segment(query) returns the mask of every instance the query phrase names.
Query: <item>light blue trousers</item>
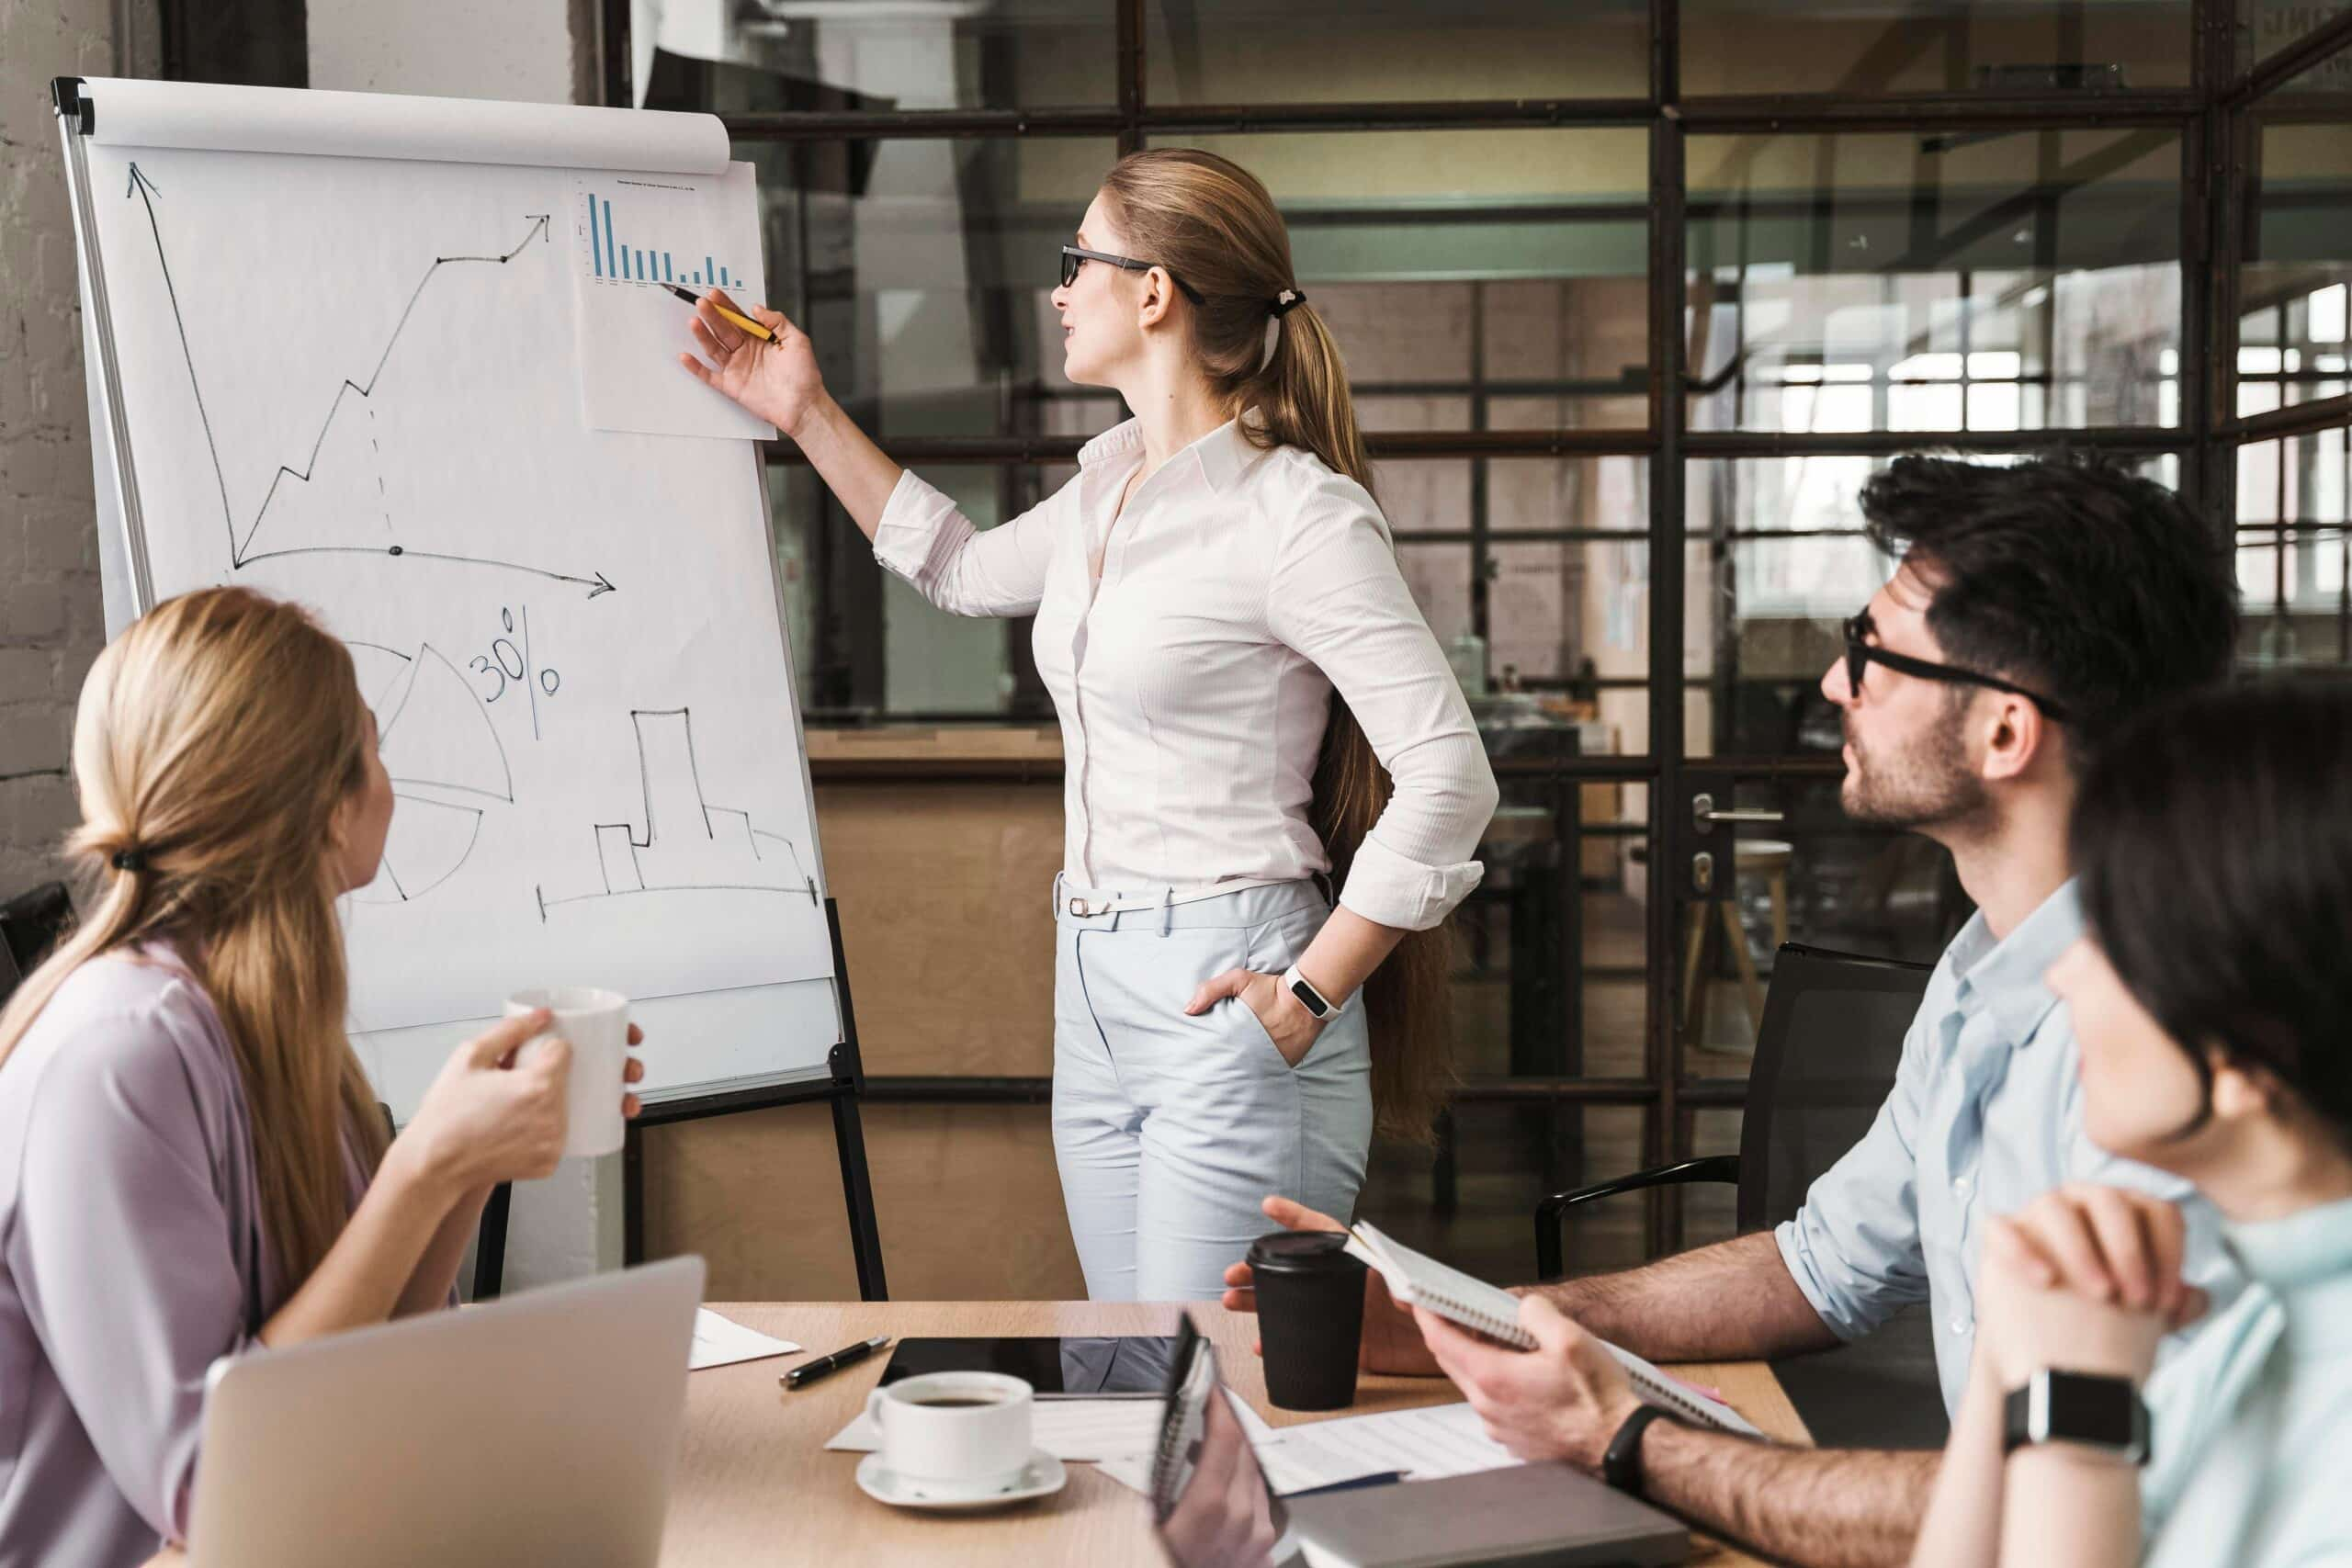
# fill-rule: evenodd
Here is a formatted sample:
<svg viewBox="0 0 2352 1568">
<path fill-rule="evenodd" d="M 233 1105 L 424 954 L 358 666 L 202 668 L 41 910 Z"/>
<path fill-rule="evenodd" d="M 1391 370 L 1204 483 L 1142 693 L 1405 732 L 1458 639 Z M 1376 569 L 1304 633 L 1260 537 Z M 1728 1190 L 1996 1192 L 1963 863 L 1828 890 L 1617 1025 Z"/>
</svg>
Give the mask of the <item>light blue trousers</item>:
<svg viewBox="0 0 2352 1568">
<path fill-rule="evenodd" d="M 1196 900 L 1094 915 L 1073 914 L 1069 886 L 1057 885 L 1056 1057 L 1052 1125 L 1069 1219 L 1091 1297 L 1097 1300 L 1209 1300 L 1221 1293 L 1223 1270 L 1272 1226 L 1259 1208 L 1267 1194 L 1286 1195 L 1344 1222 L 1351 1220 L 1368 1155 L 1372 1122 L 1368 1041 L 1361 998 L 1351 998 L 1295 1068 L 1287 1064 L 1246 1002 L 1226 998 L 1197 1018 L 1182 1010 L 1200 983 L 1234 966 L 1278 976 L 1298 958 L 1329 917 L 1329 907 L 1313 881 L 1299 881 Z M 1128 892 L 1121 901 L 1148 901 L 1150 894 Z"/>
</svg>

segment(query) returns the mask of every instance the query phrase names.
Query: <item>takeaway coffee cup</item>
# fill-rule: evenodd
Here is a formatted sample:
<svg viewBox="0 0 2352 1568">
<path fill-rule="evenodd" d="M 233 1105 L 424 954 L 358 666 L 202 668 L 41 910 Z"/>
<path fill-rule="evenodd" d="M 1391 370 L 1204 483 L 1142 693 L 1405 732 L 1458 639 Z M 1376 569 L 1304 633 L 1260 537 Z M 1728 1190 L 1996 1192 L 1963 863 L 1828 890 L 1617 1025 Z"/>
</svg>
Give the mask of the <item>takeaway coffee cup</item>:
<svg viewBox="0 0 2352 1568">
<path fill-rule="evenodd" d="M 1347 1237 L 1340 1233 L 1283 1231 L 1260 1237 L 1246 1258 L 1252 1269 L 1268 1395 L 1272 1404 L 1285 1409 L 1310 1411 L 1343 1408 L 1352 1403 L 1362 1335 L 1366 1265 L 1343 1251 Z"/>
<path fill-rule="evenodd" d="M 585 987 L 521 989 L 507 998 L 504 1012 L 510 1019 L 545 1008 L 554 1015 L 548 1031 L 523 1046 L 524 1053 L 552 1035 L 569 1042 L 572 1052 L 567 1089 L 568 1128 L 563 1154 L 566 1157 L 603 1156 L 621 1150 L 626 1131 L 622 1107 L 628 1051 L 628 998 L 616 991 Z"/>
<path fill-rule="evenodd" d="M 1001 1486 L 1022 1471 L 1032 1456 L 1033 1406 L 1032 1386 L 1020 1378 L 993 1372 L 953 1371 L 917 1376 L 874 1390 L 867 1402 L 867 1416 L 879 1430 L 882 1461 L 899 1477 L 948 1491 L 968 1488 L 978 1494 Z"/>
</svg>

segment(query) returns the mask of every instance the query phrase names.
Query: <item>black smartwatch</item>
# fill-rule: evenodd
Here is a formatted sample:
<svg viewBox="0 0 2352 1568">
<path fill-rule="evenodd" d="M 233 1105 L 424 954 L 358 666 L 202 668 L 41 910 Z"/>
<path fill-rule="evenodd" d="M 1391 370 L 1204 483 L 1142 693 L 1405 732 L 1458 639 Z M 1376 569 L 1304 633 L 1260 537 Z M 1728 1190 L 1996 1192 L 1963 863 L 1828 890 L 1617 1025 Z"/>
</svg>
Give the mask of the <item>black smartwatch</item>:
<svg viewBox="0 0 2352 1568">
<path fill-rule="evenodd" d="M 1645 1403 L 1638 1405 L 1625 1419 L 1609 1443 L 1601 1463 L 1601 1479 L 1610 1486 L 1637 1499 L 1644 1495 L 1644 1480 L 1641 1455 L 1642 1438 L 1648 1425 L 1669 1415 L 1662 1407 Z"/>
<path fill-rule="evenodd" d="M 2043 1368 L 2026 1385 L 2008 1393 L 2005 1403 L 2004 1454 L 2028 1444 L 2066 1442 L 2101 1452 L 2134 1465 L 2144 1464 L 2149 1455 L 2150 1416 L 2130 1379 Z"/>
</svg>

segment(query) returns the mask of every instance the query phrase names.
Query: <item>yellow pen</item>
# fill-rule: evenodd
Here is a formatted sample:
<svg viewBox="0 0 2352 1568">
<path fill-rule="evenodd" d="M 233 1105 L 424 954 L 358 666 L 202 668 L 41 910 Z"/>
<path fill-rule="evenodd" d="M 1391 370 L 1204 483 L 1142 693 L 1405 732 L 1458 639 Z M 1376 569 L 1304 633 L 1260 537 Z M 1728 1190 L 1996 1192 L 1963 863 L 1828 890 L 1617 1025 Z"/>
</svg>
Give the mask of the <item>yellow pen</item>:
<svg viewBox="0 0 2352 1568">
<path fill-rule="evenodd" d="M 727 321 L 763 342 L 774 343 L 775 335 L 771 329 L 727 306 L 714 301 L 709 301 L 716 311 Z M 691 305 L 706 302 L 704 297 L 697 296 L 683 287 L 665 285 L 673 295 Z"/>
</svg>

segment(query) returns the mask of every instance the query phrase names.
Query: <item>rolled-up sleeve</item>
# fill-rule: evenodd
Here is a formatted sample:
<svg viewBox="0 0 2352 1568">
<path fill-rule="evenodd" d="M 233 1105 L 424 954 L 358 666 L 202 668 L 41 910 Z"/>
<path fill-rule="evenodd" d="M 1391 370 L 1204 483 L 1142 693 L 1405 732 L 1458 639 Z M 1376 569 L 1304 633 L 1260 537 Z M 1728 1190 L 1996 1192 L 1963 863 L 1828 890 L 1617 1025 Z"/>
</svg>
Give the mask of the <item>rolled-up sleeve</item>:
<svg viewBox="0 0 2352 1568">
<path fill-rule="evenodd" d="M 1392 797 L 1353 857 L 1339 902 L 1366 919 L 1417 931 L 1437 925 L 1479 883 L 1484 868 L 1472 857 L 1498 802 L 1498 791 L 1465 699 L 1403 579 L 1386 526 L 1369 495 L 1353 482 L 1331 474 L 1311 491 L 1287 528 L 1269 584 L 1268 622 L 1276 638 L 1317 666 L 1345 701 L 1394 784 Z"/>
<path fill-rule="evenodd" d="M 1920 1231 L 1914 1150 L 1927 1068 L 1926 1024 L 1916 1018 L 1905 1039 L 1896 1080 L 1864 1138 L 1813 1183 L 1797 1215 L 1778 1226 L 1774 1235 L 1783 1260 L 1795 1282 L 1827 1327 L 1848 1341 L 1868 1334 L 1905 1306 L 1928 1298 L 1929 1281 Z"/>
<path fill-rule="evenodd" d="M 140 1047 L 135 1035 L 175 1027 L 166 1009 L 121 1018 L 131 1043 L 91 1039 L 59 1054 L 44 1073 L 27 1126 L 15 1245 L 10 1260 L 52 1371 L 115 1485 L 161 1538 L 185 1540 L 208 1369 L 217 1358 L 246 1348 L 243 1283 L 199 1112 L 182 1072 L 179 1052 L 166 1042 Z"/>
<path fill-rule="evenodd" d="M 980 531 L 949 498 L 909 471 L 903 471 L 884 510 L 872 543 L 877 561 L 942 610 L 967 616 L 1016 616 L 1033 614 L 1041 603 L 1062 491 L 1000 527 Z"/>
</svg>

